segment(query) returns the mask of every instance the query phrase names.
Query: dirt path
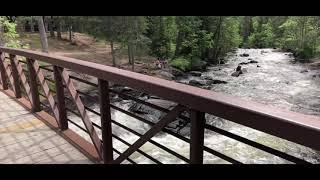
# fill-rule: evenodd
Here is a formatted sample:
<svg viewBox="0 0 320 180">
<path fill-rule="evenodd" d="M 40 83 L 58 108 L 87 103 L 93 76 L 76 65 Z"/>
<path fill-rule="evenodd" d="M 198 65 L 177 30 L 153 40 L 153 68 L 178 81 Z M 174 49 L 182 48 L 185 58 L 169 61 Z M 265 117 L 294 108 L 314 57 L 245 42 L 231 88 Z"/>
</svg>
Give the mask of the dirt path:
<svg viewBox="0 0 320 180">
<path fill-rule="evenodd" d="M 62 34 L 62 38 L 65 40 L 59 40 L 48 37 L 49 51 L 52 54 L 62 56 L 70 57 L 101 64 L 108 65 L 112 66 L 112 59 L 110 46 L 103 41 L 98 41 L 91 37 L 87 35 L 79 33 L 75 33 L 75 43 L 71 44 L 67 39 L 69 34 Z M 39 36 L 37 33 L 26 33 L 21 35 L 22 42 L 30 45 L 30 49 L 38 51 L 41 51 L 41 48 Z M 152 67 L 152 60 L 143 62 L 139 61 L 141 60 L 136 60 L 135 69 L 136 72 L 152 75 L 152 68 L 150 71 L 150 67 Z M 131 70 L 131 65 L 128 64 L 128 58 L 126 54 L 122 52 L 116 55 L 117 63 L 118 67 L 122 69 L 126 69 Z"/>
</svg>

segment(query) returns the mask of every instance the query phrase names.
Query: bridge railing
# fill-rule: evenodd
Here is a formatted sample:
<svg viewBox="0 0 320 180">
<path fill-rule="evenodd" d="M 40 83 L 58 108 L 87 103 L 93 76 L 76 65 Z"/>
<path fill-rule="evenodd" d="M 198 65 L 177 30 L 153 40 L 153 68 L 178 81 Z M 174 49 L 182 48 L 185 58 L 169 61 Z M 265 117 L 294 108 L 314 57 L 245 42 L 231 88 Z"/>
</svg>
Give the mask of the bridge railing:
<svg viewBox="0 0 320 180">
<path fill-rule="evenodd" d="M 121 163 L 125 162 L 136 163 L 131 157 L 134 152 L 155 163 L 163 163 L 160 159 L 143 150 L 142 146 L 149 143 L 159 151 L 164 151 L 184 163 L 203 164 L 205 152 L 230 163 L 243 163 L 240 158 L 231 155 L 220 149 L 216 149 L 206 144 L 205 132 L 213 132 L 294 163 L 310 163 L 305 159 L 284 151 L 236 134 L 215 125 L 210 124 L 208 118 L 214 116 L 233 122 L 239 125 L 254 129 L 291 142 L 316 150 L 320 150 L 320 117 L 306 115 L 264 105 L 255 102 L 244 100 L 224 94 L 186 85 L 120 69 L 90 62 L 33 51 L 0 47 L 0 68 L 2 90 L 10 92 L 18 99 L 25 99 L 30 105 L 30 110 L 36 113 L 45 110 L 51 116 L 45 116 L 56 120 L 56 127 L 77 145 L 97 162 L 112 163 Z M 127 110 L 110 101 L 110 97 L 115 95 L 135 102 L 165 114 L 157 120 L 151 120 L 134 111 Z M 174 103 L 173 107 L 167 108 L 157 105 L 122 91 L 118 91 L 112 84 L 130 87 L 136 91 L 156 96 Z M 167 134 L 189 145 L 189 152 L 184 154 L 153 138 L 160 132 Z M 149 125 L 149 129 L 142 133 L 120 121 L 112 118 L 112 111 L 118 111 L 144 124 Z M 168 126 L 177 121 L 187 124 L 190 129 L 190 135 L 183 135 Z M 130 142 L 113 131 L 115 126 L 138 138 L 135 142 Z M 88 141 L 79 141 L 80 136 L 73 138 L 68 137 L 71 126 L 80 130 L 71 132 L 75 134 L 88 134 Z M 93 96 L 76 86 L 75 82 L 91 86 L 91 91 L 98 91 L 98 96 Z M 99 104 L 99 110 L 94 109 L 85 103 L 85 99 Z M 120 142 L 128 148 L 124 150 L 117 149 L 114 145 L 114 141 Z M 90 81 L 74 73 L 86 75 L 97 79 Z M 79 117 L 80 122 L 70 118 L 70 114 Z M 95 118 L 93 116 L 99 117 L 99 121 Z"/>
</svg>

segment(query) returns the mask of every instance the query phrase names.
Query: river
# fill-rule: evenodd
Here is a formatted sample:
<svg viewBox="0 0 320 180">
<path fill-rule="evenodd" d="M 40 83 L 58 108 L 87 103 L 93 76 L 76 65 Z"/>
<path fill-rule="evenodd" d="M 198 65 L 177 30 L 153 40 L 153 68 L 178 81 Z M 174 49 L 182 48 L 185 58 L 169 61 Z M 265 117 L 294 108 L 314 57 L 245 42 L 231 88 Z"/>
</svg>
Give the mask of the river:
<svg viewBox="0 0 320 180">
<path fill-rule="evenodd" d="M 306 114 L 320 116 L 320 71 L 309 69 L 306 64 L 296 63 L 292 57 L 287 53 L 277 51 L 273 49 L 238 49 L 236 52 L 230 53 L 224 58 L 227 60 L 225 64 L 209 67 L 206 72 L 202 72 L 202 77 L 198 77 L 190 75 L 178 81 L 182 83 L 187 83 L 191 80 L 196 80 L 201 81 L 204 76 L 214 79 L 226 81 L 226 84 L 214 84 L 207 87 L 209 89 L 265 104 Z M 206 115 L 207 123 L 244 137 L 269 146 L 313 163 L 320 163 L 320 153 L 316 151 L 282 139 L 219 118 Z M 221 135 L 205 130 L 205 145 L 211 148 L 229 156 L 243 163 L 268 164 L 285 164 L 290 162 Z M 166 146 L 185 157 L 189 158 L 189 144 L 168 134 L 161 133 L 151 139 Z M 140 149 L 163 163 L 176 164 L 185 163 L 185 162 L 156 147 L 150 143 L 146 143 Z M 144 133 L 151 127 L 143 123 L 118 111 L 112 111 L 112 119 L 113 119 L 135 130 L 140 133 Z M 131 143 L 137 140 L 139 137 L 132 134 L 113 124 L 113 133 Z M 227 162 L 204 151 L 204 163 L 211 164 L 224 164 L 229 162 Z M 248 62 L 248 59 L 259 62 L 241 65 L 246 72 L 237 77 L 231 76 L 240 62 Z M 129 157 L 136 162 L 148 164 L 154 162 L 136 152 Z M 122 152 L 128 147 L 116 139 L 113 139 L 113 144 L 115 148 Z M 114 103 L 118 106 L 127 109 L 131 106 L 132 102 L 128 100 Z M 100 124 L 99 117 L 91 113 L 88 113 L 92 121 Z M 72 125 L 69 126 L 89 140 L 89 137 L 85 135 L 81 130 Z M 81 124 L 81 120 L 71 114 L 67 114 L 75 121 Z M 91 107 L 99 112 L 98 104 L 92 104 Z M 240 57 L 244 53 L 249 54 L 249 57 Z M 116 158 L 117 153 L 113 153 Z"/>
</svg>

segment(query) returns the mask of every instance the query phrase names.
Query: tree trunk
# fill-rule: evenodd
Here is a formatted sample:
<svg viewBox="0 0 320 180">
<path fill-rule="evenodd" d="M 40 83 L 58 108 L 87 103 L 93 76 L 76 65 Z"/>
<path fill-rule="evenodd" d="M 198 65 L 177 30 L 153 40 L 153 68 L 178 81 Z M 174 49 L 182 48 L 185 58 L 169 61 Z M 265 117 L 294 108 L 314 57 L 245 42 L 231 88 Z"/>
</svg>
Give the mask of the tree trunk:
<svg viewBox="0 0 320 180">
<path fill-rule="evenodd" d="M 34 28 L 33 17 L 31 17 L 30 24 L 30 30 L 33 34 L 34 31 Z"/>
<path fill-rule="evenodd" d="M 38 25 L 40 37 L 42 47 L 42 51 L 45 52 L 49 53 L 48 52 L 48 45 L 47 38 L 44 25 L 43 19 L 40 15 L 38 18 Z"/>
<path fill-rule="evenodd" d="M 131 59 L 132 71 L 134 71 L 134 59 L 135 61 L 134 56 L 134 47 L 132 47 L 131 50 Z"/>
<path fill-rule="evenodd" d="M 179 55 L 181 46 L 182 39 L 182 35 L 180 31 L 179 31 L 177 36 L 176 43 L 175 55 L 173 56 L 177 57 Z"/>
<path fill-rule="evenodd" d="M 131 57 L 131 46 L 129 42 L 128 44 L 128 52 L 129 64 L 131 65 L 132 64 Z"/>
<path fill-rule="evenodd" d="M 53 16 L 51 16 L 50 21 L 50 37 L 55 38 L 54 29 L 54 25 Z"/>
<path fill-rule="evenodd" d="M 252 17 L 250 16 L 246 16 L 244 17 L 243 32 L 243 43 L 247 43 L 248 39 L 248 38 L 250 35 L 252 31 L 253 26 L 252 21 Z"/>
<path fill-rule="evenodd" d="M 72 44 L 73 41 L 72 40 L 72 26 L 69 26 L 69 40 Z"/>
<path fill-rule="evenodd" d="M 59 20 L 58 19 L 56 24 L 57 28 L 57 39 L 60 40 L 62 39 L 61 30 L 62 29 L 61 24 Z"/>
<path fill-rule="evenodd" d="M 112 58 L 113 66 L 116 67 L 116 61 L 114 51 L 114 46 L 113 41 L 110 41 L 110 45 Z"/>
<path fill-rule="evenodd" d="M 43 21 L 45 29 L 45 32 L 48 32 L 48 24 L 45 20 L 45 16 L 42 16 Z"/>
</svg>

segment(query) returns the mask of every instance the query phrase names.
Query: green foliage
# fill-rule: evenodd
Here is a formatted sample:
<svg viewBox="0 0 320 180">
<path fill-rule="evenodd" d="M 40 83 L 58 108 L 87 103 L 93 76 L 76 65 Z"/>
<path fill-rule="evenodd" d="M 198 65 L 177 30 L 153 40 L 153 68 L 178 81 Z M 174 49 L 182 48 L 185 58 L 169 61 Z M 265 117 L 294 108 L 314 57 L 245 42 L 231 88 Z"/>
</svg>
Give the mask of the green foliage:
<svg viewBox="0 0 320 180">
<path fill-rule="evenodd" d="M 170 66 L 174 67 L 183 71 L 187 71 L 191 69 L 191 61 L 183 57 L 179 57 L 172 59 L 169 63 Z"/>
<path fill-rule="evenodd" d="M 148 27 L 146 31 L 146 35 L 151 41 L 150 47 L 151 51 L 151 55 L 154 55 L 160 58 L 162 58 L 166 59 L 172 57 L 174 50 L 174 46 L 172 46 L 173 42 L 175 41 L 177 28 L 176 30 L 175 18 L 171 16 L 163 17 L 165 16 L 150 16 L 152 17 L 147 17 L 147 21 Z"/>
<path fill-rule="evenodd" d="M 9 21 L 2 17 L 0 17 L 0 28 L 1 28 L 3 32 L 1 32 L 0 37 L 0 45 L 2 45 L 6 47 L 17 48 L 27 48 L 30 46 L 26 45 L 22 45 L 22 44 L 19 40 L 19 35 L 16 31 L 16 24 L 14 23 L 9 22 Z"/>
<path fill-rule="evenodd" d="M 221 49 L 222 47 L 221 55 L 223 55 L 228 52 L 232 49 L 239 46 L 241 43 L 242 42 L 242 38 L 240 34 L 240 23 L 238 18 L 236 17 L 226 17 L 223 22 L 222 25 L 221 44 L 220 42 Z"/>
<path fill-rule="evenodd" d="M 176 21 L 178 30 L 178 39 L 176 52 L 176 56 L 180 56 L 180 55 L 192 57 L 196 57 L 201 56 L 205 49 L 210 48 L 211 48 L 213 44 L 213 39 L 212 41 L 213 34 L 210 32 L 206 30 L 201 28 L 202 24 L 202 22 L 201 18 L 194 16 L 179 16 Z"/>
<path fill-rule="evenodd" d="M 268 22 L 264 24 L 260 23 L 262 22 L 254 21 L 253 25 L 254 29 L 254 31 L 248 38 L 248 45 L 251 47 L 256 47 L 260 48 L 273 47 L 275 39 L 274 40 L 275 35 L 274 35 L 272 26 L 271 22 Z"/>
</svg>

